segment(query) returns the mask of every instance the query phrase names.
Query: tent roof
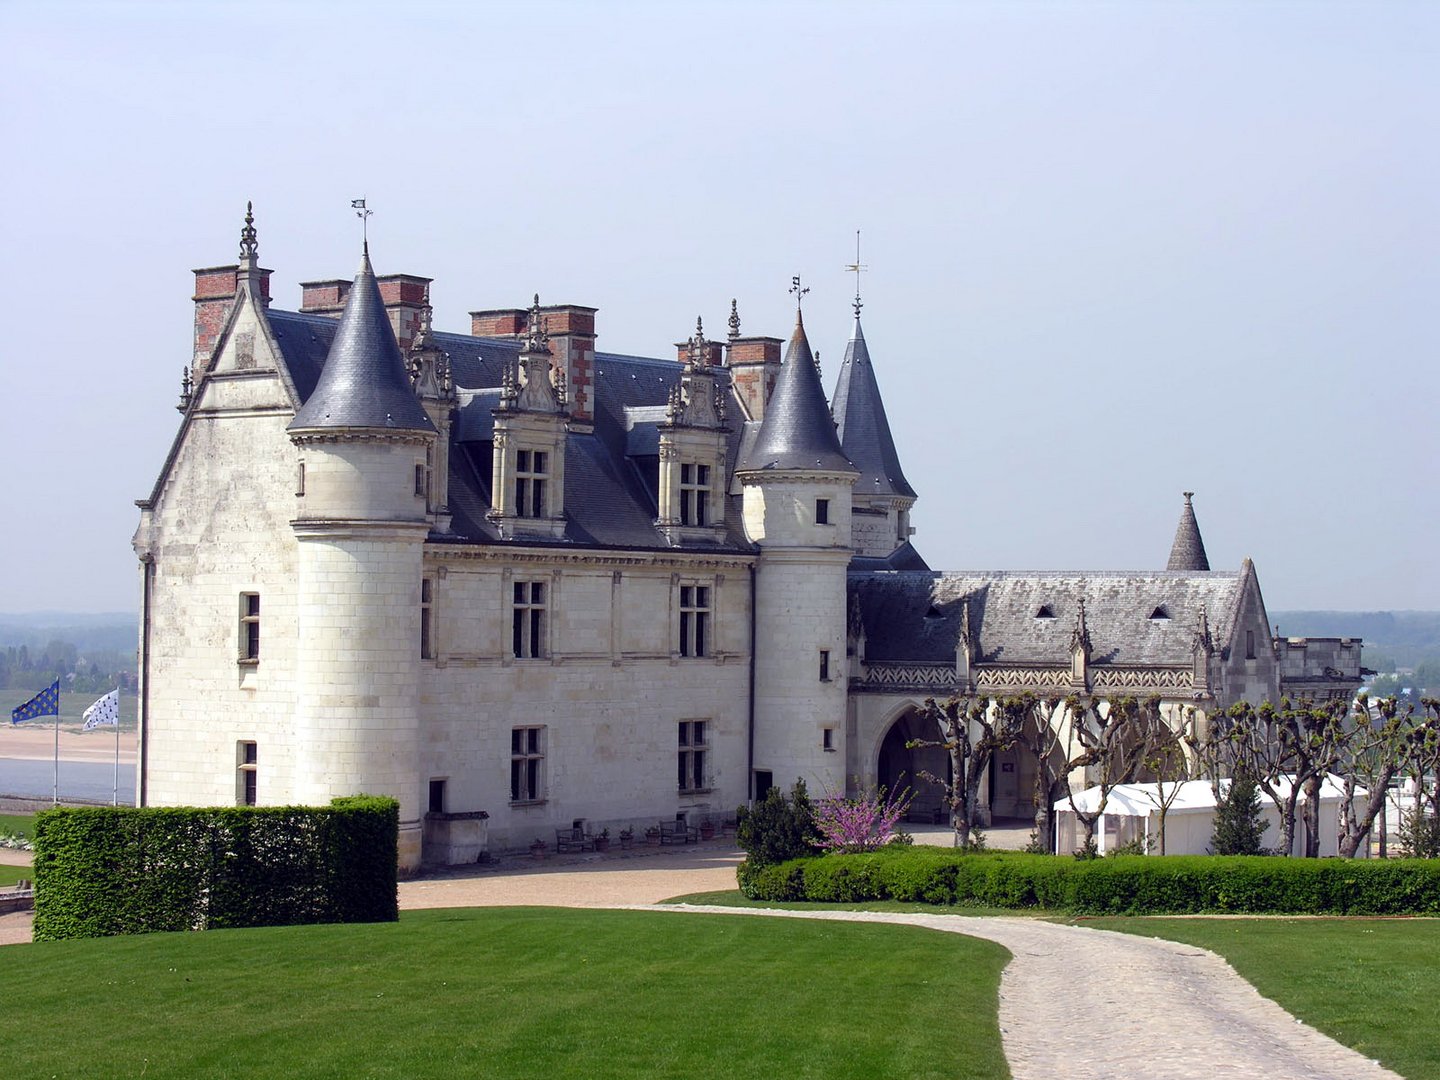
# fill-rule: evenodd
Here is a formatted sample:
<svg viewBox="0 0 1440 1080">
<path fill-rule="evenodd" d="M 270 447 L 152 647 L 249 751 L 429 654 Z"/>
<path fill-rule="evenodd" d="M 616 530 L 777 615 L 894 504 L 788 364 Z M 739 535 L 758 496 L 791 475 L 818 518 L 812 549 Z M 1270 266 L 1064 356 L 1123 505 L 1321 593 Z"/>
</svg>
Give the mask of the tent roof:
<svg viewBox="0 0 1440 1080">
<path fill-rule="evenodd" d="M 1156 783 L 1117 785 L 1111 789 L 1104 813 L 1120 816 L 1146 816 L 1158 812 L 1161 793 Z M 1178 792 L 1169 812 L 1176 813 L 1214 811 L 1215 799 L 1210 782 L 1202 780 L 1180 782 Z M 1075 808 L 1087 813 L 1093 812 L 1099 804 L 1101 789 L 1097 786 L 1076 793 L 1073 800 Z M 1329 774 L 1321 784 L 1321 802 L 1337 801 L 1343 797 L 1342 781 L 1338 776 Z M 1055 801 L 1056 812 L 1071 811 L 1070 800 L 1062 798 Z M 1273 805 L 1273 800 L 1261 790 L 1259 797 L 1263 806 Z M 1278 786 L 1282 796 L 1289 792 L 1288 778 Z M 1176 790 L 1173 784 L 1165 783 L 1163 792 L 1167 797 Z M 1356 787 L 1355 798 L 1369 797 L 1365 789 Z M 1224 780 L 1221 786 L 1228 786 L 1229 780 Z"/>
</svg>

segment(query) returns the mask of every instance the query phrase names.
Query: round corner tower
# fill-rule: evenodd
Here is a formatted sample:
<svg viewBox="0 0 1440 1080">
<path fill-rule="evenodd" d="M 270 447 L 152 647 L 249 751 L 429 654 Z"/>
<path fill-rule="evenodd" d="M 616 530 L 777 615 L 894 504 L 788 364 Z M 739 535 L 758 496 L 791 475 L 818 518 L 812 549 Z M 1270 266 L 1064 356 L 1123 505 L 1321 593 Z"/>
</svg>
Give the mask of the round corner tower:
<svg viewBox="0 0 1440 1080">
<path fill-rule="evenodd" d="M 421 850 L 418 756 L 418 691 L 422 554 L 429 527 L 424 483 L 426 452 L 433 447 L 437 431 L 413 391 L 366 250 L 316 388 L 287 428 L 299 457 L 298 512 L 292 524 L 299 546 L 295 796 L 301 801 L 322 805 L 336 797 L 359 794 L 394 796 L 400 803 L 399 869 L 417 869 Z"/>
<path fill-rule="evenodd" d="M 851 557 L 851 502 L 857 471 L 843 453 L 799 314 L 798 321 L 753 447 L 737 472 L 742 485 L 744 527 L 748 538 L 759 545 L 755 594 L 755 713 L 754 768 L 784 789 L 802 777 L 816 794 L 845 791 L 847 570 Z"/>
</svg>

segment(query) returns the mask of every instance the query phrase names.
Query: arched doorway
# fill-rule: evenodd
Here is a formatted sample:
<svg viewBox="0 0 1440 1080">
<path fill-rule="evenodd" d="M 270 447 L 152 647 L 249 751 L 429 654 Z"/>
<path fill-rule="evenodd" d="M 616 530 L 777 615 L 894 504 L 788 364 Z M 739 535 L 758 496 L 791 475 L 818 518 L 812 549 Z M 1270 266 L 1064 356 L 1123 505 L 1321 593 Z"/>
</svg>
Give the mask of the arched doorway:
<svg viewBox="0 0 1440 1080">
<path fill-rule="evenodd" d="M 913 792 L 910 814 L 913 821 L 947 821 L 944 806 L 944 793 L 940 785 L 923 779 L 922 772 L 942 778 L 948 783 L 951 775 L 949 754 L 939 746 L 910 748 L 907 744 L 918 739 L 933 742 L 938 740 L 939 733 L 932 724 L 926 724 L 918 712 L 908 711 L 895 720 L 882 739 L 879 749 L 876 774 L 879 785 L 891 793 L 908 788 Z"/>
</svg>

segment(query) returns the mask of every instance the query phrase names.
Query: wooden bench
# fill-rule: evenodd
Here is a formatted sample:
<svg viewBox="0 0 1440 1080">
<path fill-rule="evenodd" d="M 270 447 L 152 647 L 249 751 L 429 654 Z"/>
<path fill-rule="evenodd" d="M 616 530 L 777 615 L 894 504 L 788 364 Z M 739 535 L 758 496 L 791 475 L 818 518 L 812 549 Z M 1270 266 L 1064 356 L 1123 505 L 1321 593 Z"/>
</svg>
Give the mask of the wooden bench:
<svg viewBox="0 0 1440 1080">
<path fill-rule="evenodd" d="M 584 834 L 581 830 L 573 828 L 556 828 L 556 849 L 559 854 L 570 852 L 582 852 L 594 850 L 595 844 L 594 837 Z"/>
<path fill-rule="evenodd" d="M 698 828 L 677 820 L 678 821 L 660 821 L 661 844 L 679 844 L 698 843 L 699 837 L 699 832 Z"/>
</svg>

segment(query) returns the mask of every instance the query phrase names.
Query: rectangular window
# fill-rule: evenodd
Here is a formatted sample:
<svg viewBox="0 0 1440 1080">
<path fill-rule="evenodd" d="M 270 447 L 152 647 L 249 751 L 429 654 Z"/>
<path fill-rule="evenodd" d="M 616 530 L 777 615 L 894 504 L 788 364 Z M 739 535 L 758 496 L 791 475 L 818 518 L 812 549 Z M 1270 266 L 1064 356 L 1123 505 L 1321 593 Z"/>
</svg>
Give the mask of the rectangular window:
<svg viewBox="0 0 1440 1080">
<path fill-rule="evenodd" d="M 258 663 L 260 647 L 260 598 L 258 593 L 240 593 L 239 645 L 239 659 L 241 663 Z"/>
<path fill-rule="evenodd" d="M 822 747 L 825 752 L 833 752 L 836 750 L 835 741 L 835 729 L 827 727 L 822 730 Z"/>
<path fill-rule="evenodd" d="M 707 721 L 701 720 L 679 721 L 678 730 L 678 787 L 681 792 L 706 790 Z"/>
<path fill-rule="evenodd" d="M 821 681 L 830 681 L 830 650 L 820 650 L 819 657 L 819 677 Z"/>
<path fill-rule="evenodd" d="M 414 495 L 422 498 L 425 494 L 426 485 L 425 480 L 425 466 L 418 462 L 414 467 Z"/>
<path fill-rule="evenodd" d="M 242 741 L 237 743 L 237 805 L 252 806 L 257 805 L 257 768 L 258 758 L 256 741 Z"/>
<path fill-rule="evenodd" d="M 517 455 L 515 481 L 515 514 L 520 517 L 539 518 L 544 517 L 546 512 L 546 488 L 548 480 L 548 455 L 545 451 L 518 450 Z"/>
<path fill-rule="evenodd" d="M 709 524 L 710 478 L 710 467 L 706 465 L 687 463 L 681 465 L 680 490 L 680 522 L 682 526 L 704 526 Z"/>
<path fill-rule="evenodd" d="M 445 807 L 446 779 L 430 779 L 429 787 L 428 809 L 430 813 L 445 813 Z"/>
<path fill-rule="evenodd" d="M 815 506 L 815 520 L 817 524 L 829 524 L 829 499 L 817 499 Z"/>
<path fill-rule="evenodd" d="M 513 586 L 512 637 L 513 654 L 516 658 L 527 659 L 543 658 L 546 654 L 545 624 L 546 612 L 546 587 L 544 582 L 515 582 Z"/>
<path fill-rule="evenodd" d="M 1246 630 L 1246 660 L 1252 660 L 1256 658 L 1255 649 L 1255 638 L 1254 631 Z"/>
<path fill-rule="evenodd" d="M 544 727 L 520 727 L 512 729 L 511 768 L 511 802 L 532 802 L 543 800 Z"/>
<path fill-rule="evenodd" d="M 680 631 L 679 654 L 684 657 L 702 657 L 707 655 L 708 645 L 708 625 L 710 617 L 710 587 L 694 585 L 681 585 L 680 590 Z"/>
<path fill-rule="evenodd" d="M 433 616 L 432 609 L 433 583 L 431 579 L 423 578 L 421 584 L 420 655 L 422 659 L 434 659 L 433 634 Z"/>
<path fill-rule="evenodd" d="M 297 472 L 296 490 L 295 495 L 302 498 L 305 494 L 305 464 L 303 461 L 298 463 Z"/>
<path fill-rule="evenodd" d="M 755 770 L 753 777 L 754 789 L 753 797 L 755 801 L 763 800 L 774 785 L 773 780 L 773 770 Z"/>
</svg>

